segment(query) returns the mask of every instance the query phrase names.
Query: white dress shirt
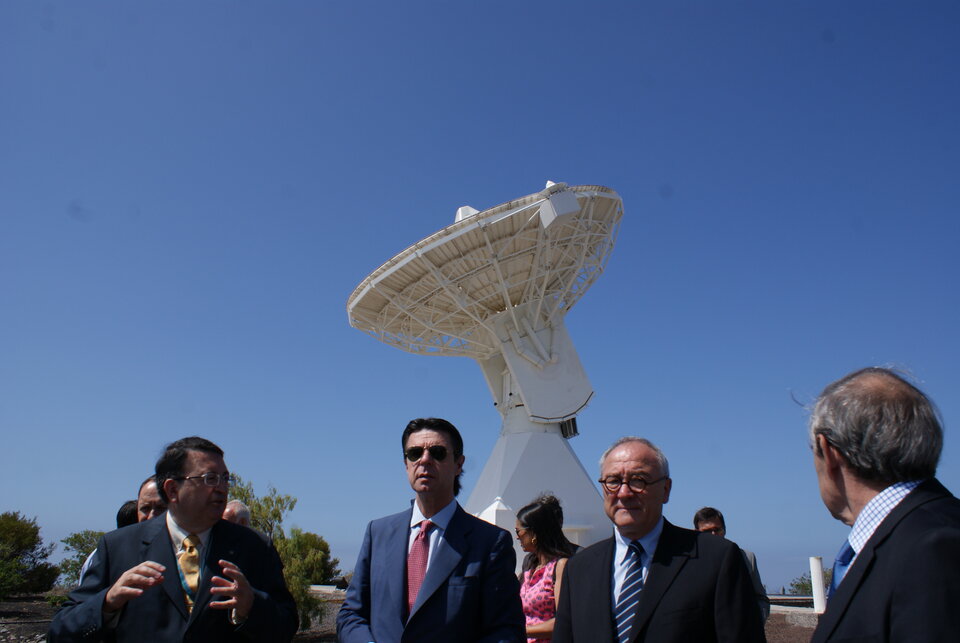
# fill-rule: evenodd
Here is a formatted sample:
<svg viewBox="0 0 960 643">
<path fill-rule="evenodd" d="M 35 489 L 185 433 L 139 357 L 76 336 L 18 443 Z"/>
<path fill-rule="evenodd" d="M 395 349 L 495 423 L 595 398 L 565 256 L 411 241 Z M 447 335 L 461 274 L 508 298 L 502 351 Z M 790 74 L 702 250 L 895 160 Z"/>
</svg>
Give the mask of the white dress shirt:
<svg viewBox="0 0 960 643">
<path fill-rule="evenodd" d="M 444 547 L 443 535 L 458 506 L 456 499 L 429 518 L 425 518 L 416 502 L 413 503 L 410 527 L 408 538 L 408 554 L 420 530 L 420 523 L 424 520 L 430 520 L 434 525 L 430 530 L 428 534 L 429 545 L 427 566 L 428 570 L 438 547 Z"/>
</svg>

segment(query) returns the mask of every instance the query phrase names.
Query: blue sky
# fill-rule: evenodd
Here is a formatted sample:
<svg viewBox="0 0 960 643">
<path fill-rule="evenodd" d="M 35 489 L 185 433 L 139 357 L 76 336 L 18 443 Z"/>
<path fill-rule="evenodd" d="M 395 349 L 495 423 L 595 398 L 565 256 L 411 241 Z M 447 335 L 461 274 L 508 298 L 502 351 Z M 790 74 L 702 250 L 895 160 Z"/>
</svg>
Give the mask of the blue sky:
<svg viewBox="0 0 960 643">
<path fill-rule="evenodd" d="M 483 209 L 542 189 L 546 180 L 611 186 L 625 201 L 621 232 L 606 272 L 567 317 L 568 328 L 596 392 L 572 445 L 592 475 L 601 451 L 621 434 L 641 434 L 658 443 L 670 458 L 675 487 L 666 517 L 685 527 L 702 504 L 723 509 L 731 538 L 756 552 L 767 588 L 776 589 L 807 569 L 808 555 L 832 558 L 846 531 L 820 503 L 805 433 L 806 404 L 831 380 L 864 365 L 893 364 L 909 370 L 940 407 L 948 428 L 939 478 L 960 490 L 960 450 L 951 428 L 960 411 L 958 260 L 960 181 L 959 9 L 955 3 L 813 2 L 754 3 L 375 2 L 13 2 L 0 3 L 0 478 L 1 508 L 36 516 L 49 542 L 85 528 L 106 530 L 168 441 L 198 433 L 223 445 L 229 466 L 264 492 L 269 484 L 300 499 L 287 523 L 324 535 L 346 571 L 352 568 L 366 520 L 401 509 L 410 498 L 397 439 L 409 418 L 445 416 L 462 428 L 467 446 L 466 499 L 496 439 L 500 423 L 478 366 L 468 359 L 414 356 L 381 344 L 347 325 L 346 299 L 362 278 L 405 247 L 451 223 L 460 204 Z"/>
</svg>

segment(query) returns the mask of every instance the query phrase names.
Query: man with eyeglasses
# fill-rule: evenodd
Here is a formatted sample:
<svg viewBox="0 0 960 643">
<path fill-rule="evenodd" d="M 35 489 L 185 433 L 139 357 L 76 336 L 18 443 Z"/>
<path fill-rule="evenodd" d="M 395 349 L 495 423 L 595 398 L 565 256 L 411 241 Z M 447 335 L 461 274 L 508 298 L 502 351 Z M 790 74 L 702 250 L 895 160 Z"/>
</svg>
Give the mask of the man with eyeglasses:
<svg viewBox="0 0 960 643">
<path fill-rule="evenodd" d="M 416 497 L 409 510 L 368 523 L 350 587 L 336 621 L 340 643 L 419 643 L 524 642 L 525 624 L 515 572 L 516 560 L 511 537 L 506 531 L 466 513 L 454 499 L 459 491 L 464 459 L 462 437 L 451 423 L 438 417 L 412 420 L 405 429 L 401 439 L 408 481 Z"/>
<path fill-rule="evenodd" d="M 188 437 L 169 444 L 155 467 L 159 494 L 167 506 L 166 515 L 106 534 L 98 543 L 98 553 L 84 579 L 52 621 L 48 641 L 100 640 L 123 641 L 291 641 L 298 625 L 296 607 L 284 581 L 280 559 L 253 531 L 222 519 L 231 478 L 223 458 L 223 452 L 216 444 L 199 437 Z"/>
<path fill-rule="evenodd" d="M 764 642 L 765 638 L 749 575 L 738 547 L 730 541 L 674 526 L 664 519 L 662 512 L 672 488 L 668 462 L 662 451 L 646 439 L 625 436 L 612 445 L 600 459 L 604 509 L 614 526 L 614 536 L 580 551 L 567 563 L 557 610 L 553 640 L 558 643 L 662 643 L 715 642 L 738 643 Z"/>
</svg>

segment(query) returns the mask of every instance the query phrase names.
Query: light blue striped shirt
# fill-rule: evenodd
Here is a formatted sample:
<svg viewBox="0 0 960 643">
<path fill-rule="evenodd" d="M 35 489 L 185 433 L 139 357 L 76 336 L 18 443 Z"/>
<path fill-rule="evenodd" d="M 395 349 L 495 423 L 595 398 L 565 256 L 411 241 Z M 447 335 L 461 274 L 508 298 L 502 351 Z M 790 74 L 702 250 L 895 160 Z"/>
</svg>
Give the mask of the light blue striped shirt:
<svg viewBox="0 0 960 643">
<path fill-rule="evenodd" d="M 612 585 L 612 610 L 616 610 L 617 601 L 629 567 L 629 548 L 631 541 L 620 534 L 618 530 L 614 528 L 615 549 L 613 562 Z M 659 520 L 651 531 L 638 540 L 644 551 L 641 560 L 643 581 L 646 582 L 653 556 L 656 550 L 664 525 L 664 519 L 662 515 Z"/>
<path fill-rule="evenodd" d="M 850 563 L 851 567 L 857 556 L 882 522 L 897 505 L 914 489 L 923 481 L 908 481 L 895 483 L 887 487 L 870 500 L 857 517 L 847 539 L 855 554 Z"/>
</svg>

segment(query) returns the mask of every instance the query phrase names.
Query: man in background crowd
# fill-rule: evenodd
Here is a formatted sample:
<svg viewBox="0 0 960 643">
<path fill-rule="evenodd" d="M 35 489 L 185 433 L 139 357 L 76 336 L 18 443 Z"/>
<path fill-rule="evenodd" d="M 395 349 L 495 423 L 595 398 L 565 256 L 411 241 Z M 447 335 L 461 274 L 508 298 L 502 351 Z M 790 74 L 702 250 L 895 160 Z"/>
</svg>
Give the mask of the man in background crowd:
<svg viewBox="0 0 960 643">
<path fill-rule="evenodd" d="M 128 500 L 121 505 L 116 517 L 116 522 L 117 528 L 119 528 L 138 523 L 137 500 Z"/>
<path fill-rule="evenodd" d="M 138 521 L 148 520 L 157 517 L 167 509 L 167 504 L 161 496 L 154 476 L 150 476 L 142 482 L 138 494 L 137 505 Z"/>
<path fill-rule="evenodd" d="M 770 610 L 770 601 L 760 577 L 755 554 L 750 551 L 740 548 L 747 566 L 760 609 L 763 622 L 765 623 L 769 616 Z M 724 515 L 718 510 L 712 507 L 703 507 L 694 516 L 694 527 L 698 532 L 709 533 L 723 537 L 727 536 Z"/>
<path fill-rule="evenodd" d="M 230 500 L 227 504 L 223 515 L 223 519 L 245 527 L 251 527 L 251 516 L 249 508 L 241 500 Z"/>
</svg>

